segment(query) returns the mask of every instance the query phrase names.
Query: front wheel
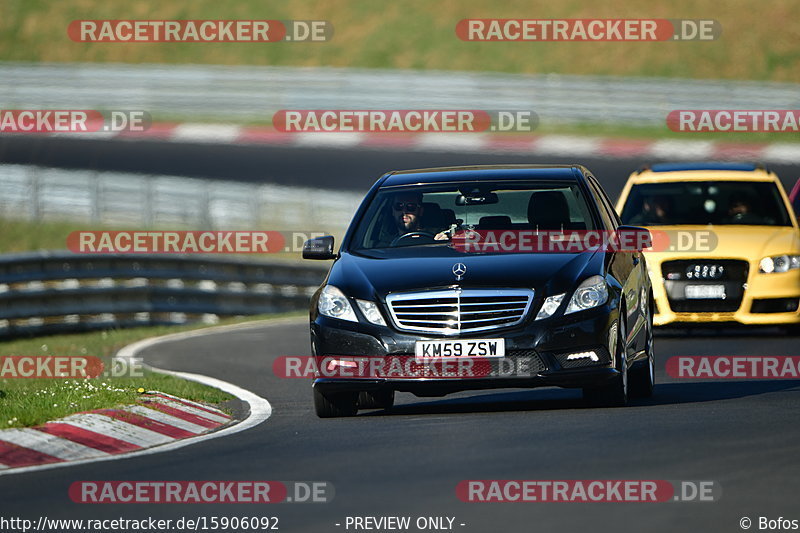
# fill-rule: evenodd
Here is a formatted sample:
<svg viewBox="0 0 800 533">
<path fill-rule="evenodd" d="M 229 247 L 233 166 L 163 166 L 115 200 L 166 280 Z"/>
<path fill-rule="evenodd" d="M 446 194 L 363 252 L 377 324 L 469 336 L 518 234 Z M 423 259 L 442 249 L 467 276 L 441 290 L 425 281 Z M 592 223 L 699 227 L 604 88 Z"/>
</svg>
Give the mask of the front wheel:
<svg viewBox="0 0 800 533">
<path fill-rule="evenodd" d="M 630 372 L 630 390 L 631 396 L 638 398 L 648 398 L 653 395 L 655 380 L 655 359 L 653 335 L 653 318 L 651 309 L 646 325 L 646 350 L 647 359 L 646 363 L 638 367 L 632 368 Z"/>
<path fill-rule="evenodd" d="M 313 387 L 313 392 L 315 412 L 319 418 L 329 418 L 355 416 L 358 410 L 357 404 L 358 394 L 350 392 L 328 393 L 322 393 L 317 387 Z"/>
<path fill-rule="evenodd" d="M 615 360 L 615 367 L 619 373 L 606 383 L 597 387 L 588 387 L 583 389 L 583 397 L 590 405 L 606 407 L 621 407 L 627 405 L 629 396 L 628 389 L 628 375 L 626 349 L 626 340 L 627 336 L 624 318 L 626 316 L 623 308 L 621 307 L 618 325 Z"/>
</svg>

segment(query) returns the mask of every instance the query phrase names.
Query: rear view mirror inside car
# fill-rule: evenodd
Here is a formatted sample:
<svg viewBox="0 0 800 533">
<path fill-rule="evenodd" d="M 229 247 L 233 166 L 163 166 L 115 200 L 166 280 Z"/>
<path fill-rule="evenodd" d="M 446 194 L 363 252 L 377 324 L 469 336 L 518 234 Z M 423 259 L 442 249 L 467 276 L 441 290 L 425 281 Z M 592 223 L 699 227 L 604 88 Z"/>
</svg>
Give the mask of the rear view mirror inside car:
<svg viewBox="0 0 800 533">
<path fill-rule="evenodd" d="M 499 200 L 497 194 L 492 192 L 486 192 L 482 193 L 478 191 L 474 191 L 467 194 L 461 194 L 456 198 L 455 205 L 459 206 L 474 205 L 481 205 L 496 204 Z"/>
</svg>

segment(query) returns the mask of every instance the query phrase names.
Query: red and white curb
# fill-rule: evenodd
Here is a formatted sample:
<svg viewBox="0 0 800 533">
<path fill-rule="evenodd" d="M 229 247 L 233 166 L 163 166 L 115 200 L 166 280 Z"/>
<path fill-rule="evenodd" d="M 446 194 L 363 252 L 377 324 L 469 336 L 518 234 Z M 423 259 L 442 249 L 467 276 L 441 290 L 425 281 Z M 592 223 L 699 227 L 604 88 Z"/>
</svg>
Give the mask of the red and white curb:
<svg viewBox="0 0 800 533">
<path fill-rule="evenodd" d="M 313 133 L 291 133 L 279 131 L 267 126 L 245 126 L 224 124 L 172 123 L 154 123 L 144 132 L 111 132 L 34 134 L 49 136 L 92 139 L 151 140 L 193 144 L 271 145 L 279 146 L 351 149 L 355 148 L 418 151 L 473 152 L 580 157 L 638 158 L 646 160 L 657 159 L 673 159 L 752 160 L 780 163 L 800 163 L 800 142 L 744 143 L 704 140 L 687 135 L 687 139 L 634 139 L 582 136 L 483 133 L 353 133 L 347 132 Z"/>
<path fill-rule="evenodd" d="M 32 428 L 0 430 L 0 468 L 4 469 L 103 457 L 142 449 L 200 435 L 217 429 L 233 421 L 230 416 L 216 408 L 157 392 L 142 395 L 141 403 L 112 409 L 102 409 L 73 415 Z"/>
<path fill-rule="evenodd" d="M 254 427 L 271 417 L 272 407 L 266 399 L 233 384 L 204 375 L 164 370 L 148 367 L 155 371 L 212 386 L 235 396 L 248 405 L 250 411 L 243 420 L 237 421 L 214 407 L 157 392 L 147 393 L 138 404 L 71 415 L 33 428 L 16 428 L 0 430 L 0 475 L 5 475 L 165 452 L 207 440 L 227 436 Z M 143 340 L 125 347 L 115 355 L 119 358 L 134 358 L 142 350 L 160 344 L 228 331 L 273 325 L 280 326 L 297 320 L 264 320 L 179 333 Z"/>
</svg>

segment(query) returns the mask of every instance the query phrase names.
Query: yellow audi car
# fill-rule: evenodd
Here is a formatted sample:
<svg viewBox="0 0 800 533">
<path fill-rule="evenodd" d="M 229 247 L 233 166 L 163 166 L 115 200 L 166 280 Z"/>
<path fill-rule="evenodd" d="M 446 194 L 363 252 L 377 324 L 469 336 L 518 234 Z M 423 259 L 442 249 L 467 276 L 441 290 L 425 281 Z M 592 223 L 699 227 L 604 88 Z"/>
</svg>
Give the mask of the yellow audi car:
<svg viewBox="0 0 800 533">
<path fill-rule="evenodd" d="M 795 330 L 800 321 L 800 229 L 786 193 L 775 173 L 759 165 L 740 163 L 664 163 L 642 168 L 630 176 L 616 205 L 623 224 L 648 227 L 653 235 L 653 246 L 645 253 L 656 304 L 654 325 L 701 322 L 735 322 L 751 325 L 786 325 Z"/>
</svg>

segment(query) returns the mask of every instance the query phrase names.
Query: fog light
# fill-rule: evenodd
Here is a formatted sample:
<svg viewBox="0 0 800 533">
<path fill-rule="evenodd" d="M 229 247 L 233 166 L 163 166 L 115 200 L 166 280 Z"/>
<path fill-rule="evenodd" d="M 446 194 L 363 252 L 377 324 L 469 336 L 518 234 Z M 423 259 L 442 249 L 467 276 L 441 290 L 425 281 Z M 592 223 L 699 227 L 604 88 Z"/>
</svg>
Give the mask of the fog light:
<svg viewBox="0 0 800 533">
<path fill-rule="evenodd" d="M 596 362 L 599 361 L 598 355 L 593 351 L 574 353 L 567 356 L 567 360 L 591 359 L 591 360 Z"/>
</svg>

